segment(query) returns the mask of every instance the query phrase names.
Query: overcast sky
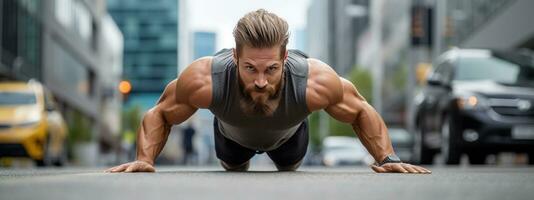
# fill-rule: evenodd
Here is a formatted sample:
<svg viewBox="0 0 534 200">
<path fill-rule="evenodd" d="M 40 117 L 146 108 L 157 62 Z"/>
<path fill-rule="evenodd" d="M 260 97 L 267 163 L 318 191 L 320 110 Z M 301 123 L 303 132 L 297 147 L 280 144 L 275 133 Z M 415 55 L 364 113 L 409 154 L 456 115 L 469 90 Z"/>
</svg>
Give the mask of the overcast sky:
<svg viewBox="0 0 534 200">
<path fill-rule="evenodd" d="M 226 48 L 235 46 L 232 34 L 233 29 L 238 20 L 248 12 L 263 8 L 278 15 L 285 19 L 289 23 L 290 31 L 305 28 L 306 24 L 306 16 L 310 0 L 187 0 L 187 4 L 189 15 L 189 26 L 192 31 L 213 31 L 217 33 L 217 44 L 216 49 Z M 290 36 L 289 48 L 292 48 L 292 40 Z"/>
</svg>

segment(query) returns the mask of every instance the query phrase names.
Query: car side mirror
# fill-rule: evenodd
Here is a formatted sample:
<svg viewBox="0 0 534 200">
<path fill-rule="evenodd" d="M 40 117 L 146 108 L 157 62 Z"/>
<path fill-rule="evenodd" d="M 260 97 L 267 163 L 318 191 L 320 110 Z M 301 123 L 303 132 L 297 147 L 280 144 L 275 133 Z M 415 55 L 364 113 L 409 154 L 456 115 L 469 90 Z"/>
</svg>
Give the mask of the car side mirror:
<svg viewBox="0 0 534 200">
<path fill-rule="evenodd" d="M 427 78 L 427 83 L 428 85 L 437 86 L 442 86 L 443 84 L 442 80 L 441 79 L 441 75 L 437 74 L 433 74 Z"/>
<path fill-rule="evenodd" d="M 435 75 L 431 76 L 427 79 L 427 83 L 428 85 L 442 87 L 448 90 L 451 90 L 452 88 L 451 84 L 443 80 L 441 75 L 437 74 L 433 74 Z"/>
</svg>

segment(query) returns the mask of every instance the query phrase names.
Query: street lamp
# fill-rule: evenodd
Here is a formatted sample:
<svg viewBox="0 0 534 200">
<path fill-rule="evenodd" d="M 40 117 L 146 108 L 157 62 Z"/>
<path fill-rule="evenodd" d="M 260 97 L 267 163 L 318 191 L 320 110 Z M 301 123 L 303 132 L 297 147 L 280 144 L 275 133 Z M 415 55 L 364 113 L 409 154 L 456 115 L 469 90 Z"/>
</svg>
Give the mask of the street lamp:
<svg viewBox="0 0 534 200">
<path fill-rule="evenodd" d="M 128 98 L 130 91 L 131 93 L 132 87 L 132 86 L 130 82 L 126 80 L 122 80 L 119 84 L 118 89 L 121 94 L 122 94 L 123 100 L 124 101 L 126 101 Z"/>
</svg>

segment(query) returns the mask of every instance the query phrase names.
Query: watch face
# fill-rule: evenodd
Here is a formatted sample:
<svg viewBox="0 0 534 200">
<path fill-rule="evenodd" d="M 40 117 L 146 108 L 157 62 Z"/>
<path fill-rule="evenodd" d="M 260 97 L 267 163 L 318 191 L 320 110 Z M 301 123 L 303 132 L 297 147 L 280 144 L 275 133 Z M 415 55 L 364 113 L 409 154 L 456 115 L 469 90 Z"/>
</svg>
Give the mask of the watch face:
<svg viewBox="0 0 534 200">
<path fill-rule="evenodd" d="M 395 155 L 389 155 L 388 154 L 387 159 L 391 161 L 396 161 L 400 162 L 401 161 L 399 157 Z"/>
<path fill-rule="evenodd" d="M 388 155 L 381 163 L 380 161 L 380 165 L 382 165 L 388 163 L 400 163 L 401 161 L 399 157 L 395 155 Z"/>
</svg>

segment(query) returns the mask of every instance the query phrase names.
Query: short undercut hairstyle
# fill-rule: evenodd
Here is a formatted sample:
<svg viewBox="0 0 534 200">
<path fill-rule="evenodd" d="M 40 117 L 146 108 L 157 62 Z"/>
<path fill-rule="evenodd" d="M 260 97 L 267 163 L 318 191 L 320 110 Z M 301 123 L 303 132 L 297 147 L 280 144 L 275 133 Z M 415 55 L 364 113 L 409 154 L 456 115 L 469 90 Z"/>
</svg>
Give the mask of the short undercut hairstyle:
<svg viewBox="0 0 534 200">
<path fill-rule="evenodd" d="M 274 14 L 262 9 L 261 9 L 248 13 L 239 20 L 233 32 L 233 35 L 235 39 L 237 53 L 240 54 L 242 49 L 245 45 L 255 48 L 271 48 L 280 45 L 281 49 L 281 56 L 285 55 L 286 47 L 288 41 L 289 35 L 287 22 L 283 19 Z"/>
</svg>

